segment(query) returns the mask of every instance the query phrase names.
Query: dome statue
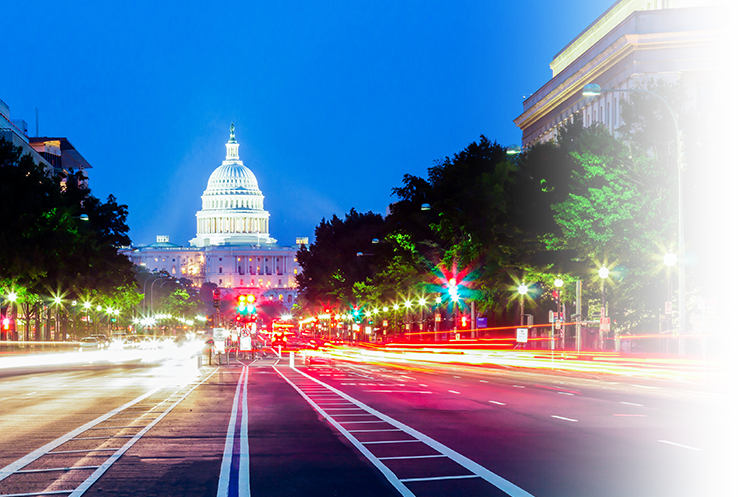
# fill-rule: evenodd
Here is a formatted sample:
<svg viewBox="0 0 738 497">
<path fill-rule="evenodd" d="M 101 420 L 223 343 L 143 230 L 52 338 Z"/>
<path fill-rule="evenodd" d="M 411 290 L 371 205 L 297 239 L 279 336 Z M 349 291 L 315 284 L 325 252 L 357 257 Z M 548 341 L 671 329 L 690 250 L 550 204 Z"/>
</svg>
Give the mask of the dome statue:
<svg viewBox="0 0 738 497">
<path fill-rule="evenodd" d="M 200 247 L 215 245 L 273 245 L 277 241 L 269 236 L 269 212 L 263 209 L 264 197 L 260 189 L 255 175 L 239 158 L 238 151 L 239 145 L 235 138 L 235 127 L 232 122 L 230 138 L 226 144 L 227 154 L 221 165 L 213 171 L 208 181 L 207 187 L 202 196 L 202 209 L 197 212 L 197 237 L 189 241 L 191 246 Z"/>
</svg>

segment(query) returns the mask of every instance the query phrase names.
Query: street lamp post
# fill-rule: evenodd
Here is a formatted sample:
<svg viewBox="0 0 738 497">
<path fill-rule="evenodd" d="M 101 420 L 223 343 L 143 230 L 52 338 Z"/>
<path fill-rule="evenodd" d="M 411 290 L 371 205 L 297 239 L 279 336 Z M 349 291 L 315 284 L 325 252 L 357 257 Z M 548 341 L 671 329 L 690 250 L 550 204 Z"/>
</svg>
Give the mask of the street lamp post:
<svg viewBox="0 0 738 497">
<path fill-rule="evenodd" d="M 91 302 L 87 301 L 83 303 L 83 308 L 85 309 L 86 313 L 86 325 L 87 335 L 89 335 L 89 311 L 92 305 Z"/>
<path fill-rule="evenodd" d="M 605 281 L 609 275 L 609 269 L 604 265 L 598 270 L 598 274 L 601 279 L 601 292 L 602 296 L 600 320 L 600 338 L 601 350 L 604 350 L 604 340 L 603 325 L 605 322 L 607 311 L 606 307 L 605 294 Z"/>
<path fill-rule="evenodd" d="M 525 326 L 524 319 L 525 314 L 524 307 L 524 298 L 528 291 L 528 286 L 524 284 L 518 285 L 518 292 L 520 296 L 520 323 L 521 327 Z"/>
<path fill-rule="evenodd" d="M 672 328 L 672 321 L 671 319 L 672 311 L 671 307 L 672 301 L 671 267 L 675 265 L 677 261 L 677 256 L 670 251 L 664 256 L 664 262 L 667 267 L 667 296 L 665 308 L 664 310 L 667 317 L 667 324 L 669 333 L 673 333 Z"/>
<path fill-rule="evenodd" d="M 557 277 L 554 282 L 554 285 L 557 290 L 556 295 L 557 313 L 555 321 L 558 324 L 561 319 L 561 289 L 564 283 L 560 277 Z M 565 349 L 565 341 L 566 333 L 562 323 L 558 325 L 563 329 L 561 345 L 561 349 Z"/>
<path fill-rule="evenodd" d="M 682 164 L 681 135 L 677 115 L 666 99 L 656 93 L 643 89 L 602 89 L 598 84 L 586 84 L 583 89 L 583 96 L 598 96 L 604 92 L 637 93 L 647 93 L 659 99 L 667 108 L 674 122 L 676 135 L 677 165 L 676 163 L 678 186 L 678 242 L 677 257 L 678 297 L 678 319 L 679 355 L 686 355 L 685 333 L 686 325 L 685 292 L 686 288 L 685 273 L 685 252 L 683 218 L 682 183 Z"/>
</svg>

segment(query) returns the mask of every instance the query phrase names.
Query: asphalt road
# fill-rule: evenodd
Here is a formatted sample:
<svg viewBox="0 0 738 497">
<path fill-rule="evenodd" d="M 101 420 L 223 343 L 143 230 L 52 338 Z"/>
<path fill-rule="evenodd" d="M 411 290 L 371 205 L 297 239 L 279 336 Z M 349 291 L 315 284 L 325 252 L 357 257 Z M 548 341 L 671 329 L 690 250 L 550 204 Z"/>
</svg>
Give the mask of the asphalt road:
<svg viewBox="0 0 738 497">
<path fill-rule="evenodd" d="M 408 364 L 328 363 L 290 368 L 287 360 L 271 358 L 198 368 L 192 359 L 139 367 L 78 367 L 73 370 L 0 376 L 0 495 L 292 496 L 477 495 L 556 496 L 665 496 L 730 494 L 726 482 L 730 475 L 731 405 L 701 386 L 629 378 L 576 376 L 504 369 Z"/>
</svg>

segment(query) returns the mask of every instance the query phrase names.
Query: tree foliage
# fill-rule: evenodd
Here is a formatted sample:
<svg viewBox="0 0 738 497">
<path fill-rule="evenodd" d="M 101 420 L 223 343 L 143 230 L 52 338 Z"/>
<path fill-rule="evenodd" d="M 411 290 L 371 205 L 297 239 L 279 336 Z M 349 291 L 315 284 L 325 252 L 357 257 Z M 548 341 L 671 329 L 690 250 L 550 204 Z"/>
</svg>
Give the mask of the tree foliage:
<svg viewBox="0 0 738 497">
<path fill-rule="evenodd" d="M 93 196 L 83 182 L 79 172 L 66 178 L 65 188 L 61 188 L 62 178 L 51 176 L 46 169 L 34 162 L 30 155 L 21 155 L 21 149 L 4 140 L 0 140 L 0 255 L 0 280 L 5 287 L 20 288 L 29 294 L 63 293 L 76 296 L 90 293 L 109 294 L 126 290 L 133 282 L 130 260 L 117 252 L 120 246 L 130 244 L 126 222 L 127 207 L 118 203 L 112 195 L 104 202 Z"/>
</svg>

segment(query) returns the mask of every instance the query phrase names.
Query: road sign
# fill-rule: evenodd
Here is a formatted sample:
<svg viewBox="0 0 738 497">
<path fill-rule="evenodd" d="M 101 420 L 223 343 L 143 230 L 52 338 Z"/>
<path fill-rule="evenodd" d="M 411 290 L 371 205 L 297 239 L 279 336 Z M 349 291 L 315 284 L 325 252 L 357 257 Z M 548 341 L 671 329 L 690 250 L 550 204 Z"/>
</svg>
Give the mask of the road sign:
<svg viewBox="0 0 738 497">
<path fill-rule="evenodd" d="M 555 325 L 555 329 L 558 330 L 560 330 L 562 327 L 562 320 L 560 319 L 556 319 Z"/>
<path fill-rule="evenodd" d="M 608 317 L 602 317 L 600 320 L 600 328 L 602 332 L 609 332 L 610 330 L 610 318 Z"/>
<path fill-rule="evenodd" d="M 517 328 L 516 337 L 516 341 L 519 343 L 526 343 L 528 340 L 528 328 Z"/>
<path fill-rule="evenodd" d="M 553 323 L 554 321 L 554 312 L 553 310 L 549 310 L 549 323 Z"/>
<path fill-rule="evenodd" d="M 215 348 L 219 351 L 225 351 L 225 340 L 228 334 L 228 330 L 224 328 L 213 328 L 213 339 Z"/>
<path fill-rule="evenodd" d="M 672 302 L 670 301 L 666 301 L 665 304 L 665 314 L 668 315 L 672 314 Z"/>
</svg>

